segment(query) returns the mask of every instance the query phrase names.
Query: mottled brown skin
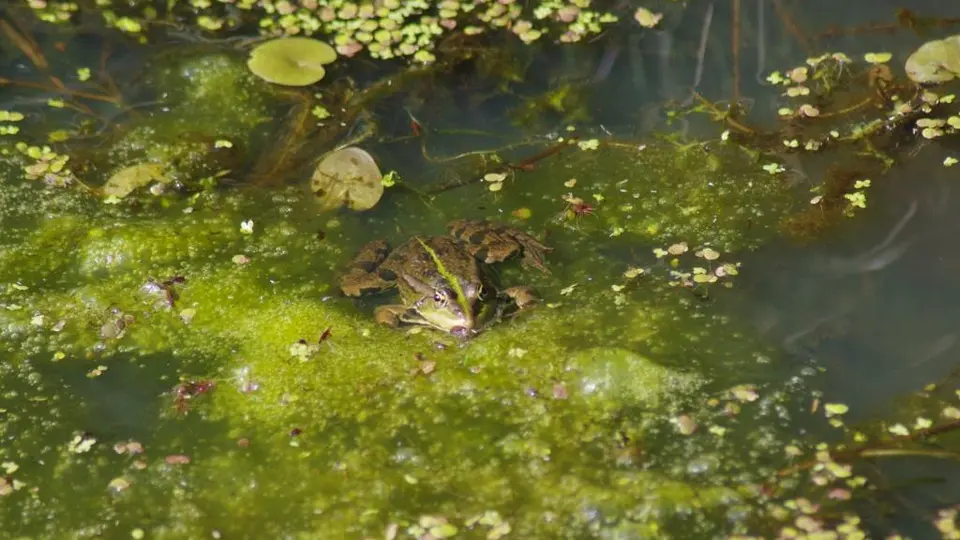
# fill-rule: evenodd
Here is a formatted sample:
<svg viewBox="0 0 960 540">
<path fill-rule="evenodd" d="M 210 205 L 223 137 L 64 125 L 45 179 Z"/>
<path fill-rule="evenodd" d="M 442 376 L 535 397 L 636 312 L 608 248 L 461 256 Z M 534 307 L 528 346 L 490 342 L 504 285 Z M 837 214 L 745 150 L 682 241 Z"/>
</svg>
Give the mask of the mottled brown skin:
<svg viewBox="0 0 960 540">
<path fill-rule="evenodd" d="M 415 237 L 391 251 L 387 243 L 381 240 L 370 242 L 361 249 L 340 281 L 340 288 L 345 295 L 355 297 L 379 292 L 395 287 L 399 290 L 401 303 L 377 307 L 375 317 L 379 323 L 395 327 L 404 324 L 428 326 L 464 337 L 474 334 L 501 316 L 507 303 L 522 310 L 539 300 L 532 288 L 520 286 L 499 290 L 489 271 L 489 265 L 519 257 L 524 265 L 547 271 L 543 255 L 551 249 L 527 234 L 517 230 L 483 221 L 456 220 L 447 226 L 451 236 Z M 456 276 L 456 284 L 449 280 L 450 276 Z"/>
</svg>

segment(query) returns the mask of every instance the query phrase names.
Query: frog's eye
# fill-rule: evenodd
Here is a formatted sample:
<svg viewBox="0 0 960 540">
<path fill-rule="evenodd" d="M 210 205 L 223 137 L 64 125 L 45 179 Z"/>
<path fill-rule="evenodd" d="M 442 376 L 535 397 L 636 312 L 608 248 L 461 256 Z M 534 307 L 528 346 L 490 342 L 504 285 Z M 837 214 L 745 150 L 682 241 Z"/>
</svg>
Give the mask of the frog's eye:
<svg viewBox="0 0 960 540">
<path fill-rule="evenodd" d="M 447 301 L 447 296 L 444 291 L 440 290 L 435 291 L 434 298 L 435 302 L 441 307 L 445 305 Z"/>
</svg>

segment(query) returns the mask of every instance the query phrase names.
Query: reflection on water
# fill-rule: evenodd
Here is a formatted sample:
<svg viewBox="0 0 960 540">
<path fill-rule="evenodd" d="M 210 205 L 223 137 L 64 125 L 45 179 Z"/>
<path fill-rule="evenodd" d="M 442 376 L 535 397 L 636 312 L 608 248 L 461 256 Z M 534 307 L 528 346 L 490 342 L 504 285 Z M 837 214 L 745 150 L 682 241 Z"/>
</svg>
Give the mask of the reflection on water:
<svg viewBox="0 0 960 540">
<path fill-rule="evenodd" d="M 924 158 L 907 164 L 889 174 L 875 192 L 866 212 L 822 243 L 792 250 L 774 249 L 756 254 L 750 265 L 759 270 L 749 292 L 763 330 L 777 337 L 793 355 L 818 357 L 828 369 L 826 377 L 835 395 L 861 404 L 860 415 L 887 401 L 891 395 L 912 390 L 943 376 L 955 365 L 959 286 L 953 270 L 959 262 L 951 245 L 960 225 L 956 217 L 960 207 L 942 187 L 955 180 L 952 170 L 943 168 L 936 148 L 925 148 Z"/>
<path fill-rule="evenodd" d="M 733 311 L 751 320 L 759 332 L 802 365 L 812 361 L 825 369 L 822 379 L 825 400 L 849 403 L 854 419 L 866 419 L 887 413 L 894 397 L 913 392 L 956 371 L 960 352 L 960 246 L 960 200 L 957 196 L 958 171 L 942 166 L 945 157 L 956 154 L 956 148 L 934 143 L 922 145 L 910 161 L 899 165 L 874 184 L 867 209 L 811 246 L 770 246 L 744 260 L 750 276 L 743 283 Z M 809 36 L 827 32 L 829 28 L 862 25 L 867 21 L 895 27 L 896 10 L 905 7 L 925 15 L 960 16 L 960 4 L 929 0 L 909 3 L 872 1 L 850 2 L 823 1 L 775 2 L 760 0 L 741 2 L 744 44 L 740 51 L 740 95 L 752 105 L 753 118 L 773 118 L 779 105 L 764 78 L 770 71 L 796 65 L 812 52 L 843 51 L 852 56 L 871 51 L 894 51 L 894 65 L 899 67 L 910 51 L 925 40 L 956 33 L 956 27 L 918 37 L 908 32 L 866 32 L 801 42 L 785 23 L 779 8 L 790 7 L 794 23 Z M 617 49 L 615 67 L 601 66 L 609 94 L 617 99 L 639 99 L 645 111 L 640 121 L 645 131 L 663 125 L 659 100 L 689 101 L 692 88 L 716 99 L 732 95 L 730 36 L 731 2 L 707 1 L 692 3 L 675 30 L 651 35 Z M 906 491 L 918 505 L 955 501 L 960 495 L 955 472 L 933 489 Z M 951 474 L 931 463 L 884 464 L 892 483 L 918 477 L 940 477 Z M 793 166 L 814 182 L 827 170 L 823 164 L 800 159 Z"/>
<path fill-rule="evenodd" d="M 749 257 L 750 276 L 743 308 L 759 328 L 794 356 L 819 358 L 827 367 L 826 378 L 835 395 L 860 406 L 853 409 L 863 415 L 895 394 L 909 391 L 942 376 L 955 364 L 960 306 L 959 257 L 954 238 L 960 226 L 960 200 L 952 196 L 958 172 L 940 165 L 949 153 L 934 142 L 923 147 L 912 160 L 893 169 L 872 189 L 868 209 L 815 245 L 802 247 L 773 246 Z M 899 67 L 913 48 L 936 35 L 918 37 L 904 30 L 891 34 L 901 2 L 893 1 L 836 2 L 831 0 L 788 2 L 752 0 L 740 2 L 739 95 L 752 105 L 752 118 L 772 118 L 778 106 L 776 95 L 764 79 L 767 73 L 800 64 L 809 54 L 840 50 L 851 56 L 871 51 L 894 51 L 894 65 Z M 694 90 L 718 100 L 733 95 L 732 2 L 694 1 L 662 30 L 611 42 L 599 57 L 596 79 L 611 100 L 633 103 L 644 132 L 663 127 L 661 103 L 690 101 Z M 926 16 L 960 17 L 960 5 L 927 0 L 910 3 L 909 9 Z M 823 164 L 801 159 L 795 162 L 803 176 L 816 182 L 825 171 Z M 867 28 L 873 22 L 876 30 L 837 35 L 833 28 Z M 607 111 L 611 125 L 616 122 L 617 112 Z"/>
</svg>

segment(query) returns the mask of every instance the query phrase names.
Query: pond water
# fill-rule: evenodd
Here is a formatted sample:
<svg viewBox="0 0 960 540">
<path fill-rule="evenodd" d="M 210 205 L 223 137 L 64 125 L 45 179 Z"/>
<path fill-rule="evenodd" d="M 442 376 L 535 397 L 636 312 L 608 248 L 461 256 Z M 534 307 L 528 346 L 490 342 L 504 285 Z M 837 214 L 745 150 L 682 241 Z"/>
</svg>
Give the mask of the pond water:
<svg viewBox="0 0 960 540">
<path fill-rule="evenodd" d="M 953 254 L 960 207 L 956 170 L 943 161 L 960 153 L 954 140 L 905 137 L 886 171 L 854 145 L 816 153 L 741 150 L 708 115 L 676 113 L 703 98 L 723 105 L 738 95 L 755 130 L 775 129 L 786 98 L 766 78 L 824 53 L 891 52 L 890 69 L 902 79 L 904 60 L 922 43 L 958 32 L 960 6 L 934 0 L 912 2 L 918 34 L 893 0 L 643 2 L 666 16 L 654 31 L 632 23 L 633 3 L 612 6 L 629 21 L 575 46 L 493 39 L 469 62 L 403 79 L 403 65 L 341 57 L 311 90 L 279 89 L 246 73 L 244 43 L 156 22 L 147 45 L 102 26 L 90 7 L 76 27 L 41 24 L 26 7 L 5 12 L 0 77 L 34 84 L 1 86 L 0 109 L 24 114 L 20 132 L 0 135 L 0 525 L 12 538 L 705 538 L 863 531 L 869 536 L 949 537 L 942 510 L 958 504 L 956 359 L 960 346 L 960 257 Z M 412 237 L 446 235 L 445 223 L 458 219 L 488 219 L 534 235 L 550 247 L 547 273 L 508 261 L 495 267 L 503 286 L 530 285 L 543 300 L 463 341 L 437 330 L 376 325 L 373 310 L 396 296 L 343 297 L 337 284 L 362 245 L 383 238 L 396 248 Z M 321 211 L 308 185 L 314 159 L 350 140 L 398 178 L 372 211 Z M 785 231 L 784 219 L 805 210 L 839 166 L 871 180 L 867 206 L 802 239 Z M 123 167 L 160 163 L 138 191 L 106 201 L 98 188 Z M 57 155 L 66 155 L 78 182 L 58 187 Z M 45 70 L 22 53 L 31 47 L 49 58 Z M 328 108 L 329 120 L 310 116 L 315 104 Z M 86 84 L 76 68 L 92 68 L 95 82 Z M 777 176 L 762 167 L 773 159 L 784 166 Z M 88 95 L 56 91 L 63 83 Z M 697 286 L 696 274 L 718 278 Z"/>
</svg>

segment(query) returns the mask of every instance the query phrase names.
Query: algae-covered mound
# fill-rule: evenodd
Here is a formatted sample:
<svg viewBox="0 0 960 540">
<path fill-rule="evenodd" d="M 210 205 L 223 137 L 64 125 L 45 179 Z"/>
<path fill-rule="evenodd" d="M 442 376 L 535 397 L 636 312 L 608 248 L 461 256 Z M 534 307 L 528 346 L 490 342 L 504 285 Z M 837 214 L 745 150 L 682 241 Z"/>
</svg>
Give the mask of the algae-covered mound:
<svg viewBox="0 0 960 540">
<path fill-rule="evenodd" d="M 16 534 L 41 536 L 50 522 L 64 531 L 171 538 L 202 536 L 214 529 L 225 537 L 257 535 L 379 536 L 392 529 L 411 537 L 455 531 L 482 536 L 553 537 L 563 534 L 647 534 L 668 528 L 696 535 L 718 530 L 708 513 L 724 514 L 735 497 L 721 477 L 705 479 L 682 472 L 693 458 L 736 464 L 740 460 L 706 431 L 685 437 L 672 428 L 675 417 L 700 410 L 707 382 L 693 357 L 710 344 L 712 361 L 736 366 L 755 345 L 718 318 L 667 298 L 637 295 L 617 305 L 593 285 L 576 294 L 561 294 L 547 277 L 540 284 L 544 295 L 558 301 L 496 326 L 461 348 L 430 332 L 407 334 L 377 326 L 366 308 L 332 295 L 336 272 L 349 258 L 348 235 L 334 233 L 318 241 L 310 201 L 298 205 L 294 192 L 261 193 L 211 194 L 164 209 L 126 210 L 124 205 L 36 205 L 53 212 L 34 231 L 3 243 L 0 264 L 0 353 L 4 358 L 0 393 L 29 400 L 28 415 L 0 416 L 0 433 L 29 432 L 0 449 L 15 482 L 1 512 Z M 0 183 L 12 202 L 26 195 L 11 184 Z M 25 206 L 17 219 L 38 218 Z M 44 199 L 43 188 L 33 188 L 29 195 Z M 50 404 L 46 415 L 36 403 Z"/>
<path fill-rule="evenodd" d="M 151 76 L 165 107 L 147 110 L 145 114 L 132 115 L 121 127 L 119 137 L 95 158 L 99 169 L 107 173 L 104 177 L 104 194 L 122 198 L 137 189 L 155 183 L 162 187 L 173 183 L 195 188 L 204 179 L 229 172 L 240 167 L 264 134 L 257 131 L 257 127 L 272 120 L 271 105 L 275 105 L 267 85 L 248 72 L 241 59 L 221 52 L 210 53 L 186 50 L 160 55 Z"/>
<path fill-rule="evenodd" d="M 218 134 L 226 138 L 246 136 L 250 130 L 269 119 L 269 112 L 265 109 L 272 94 L 270 87 L 249 72 L 241 57 L 220 52 L 208 52 L 203 49 L 195 50 L 180 48 L 158 58 L 151 74 L 157 92 L 176 107 L 175 114 L 182 126 Z"/>
</svg>

